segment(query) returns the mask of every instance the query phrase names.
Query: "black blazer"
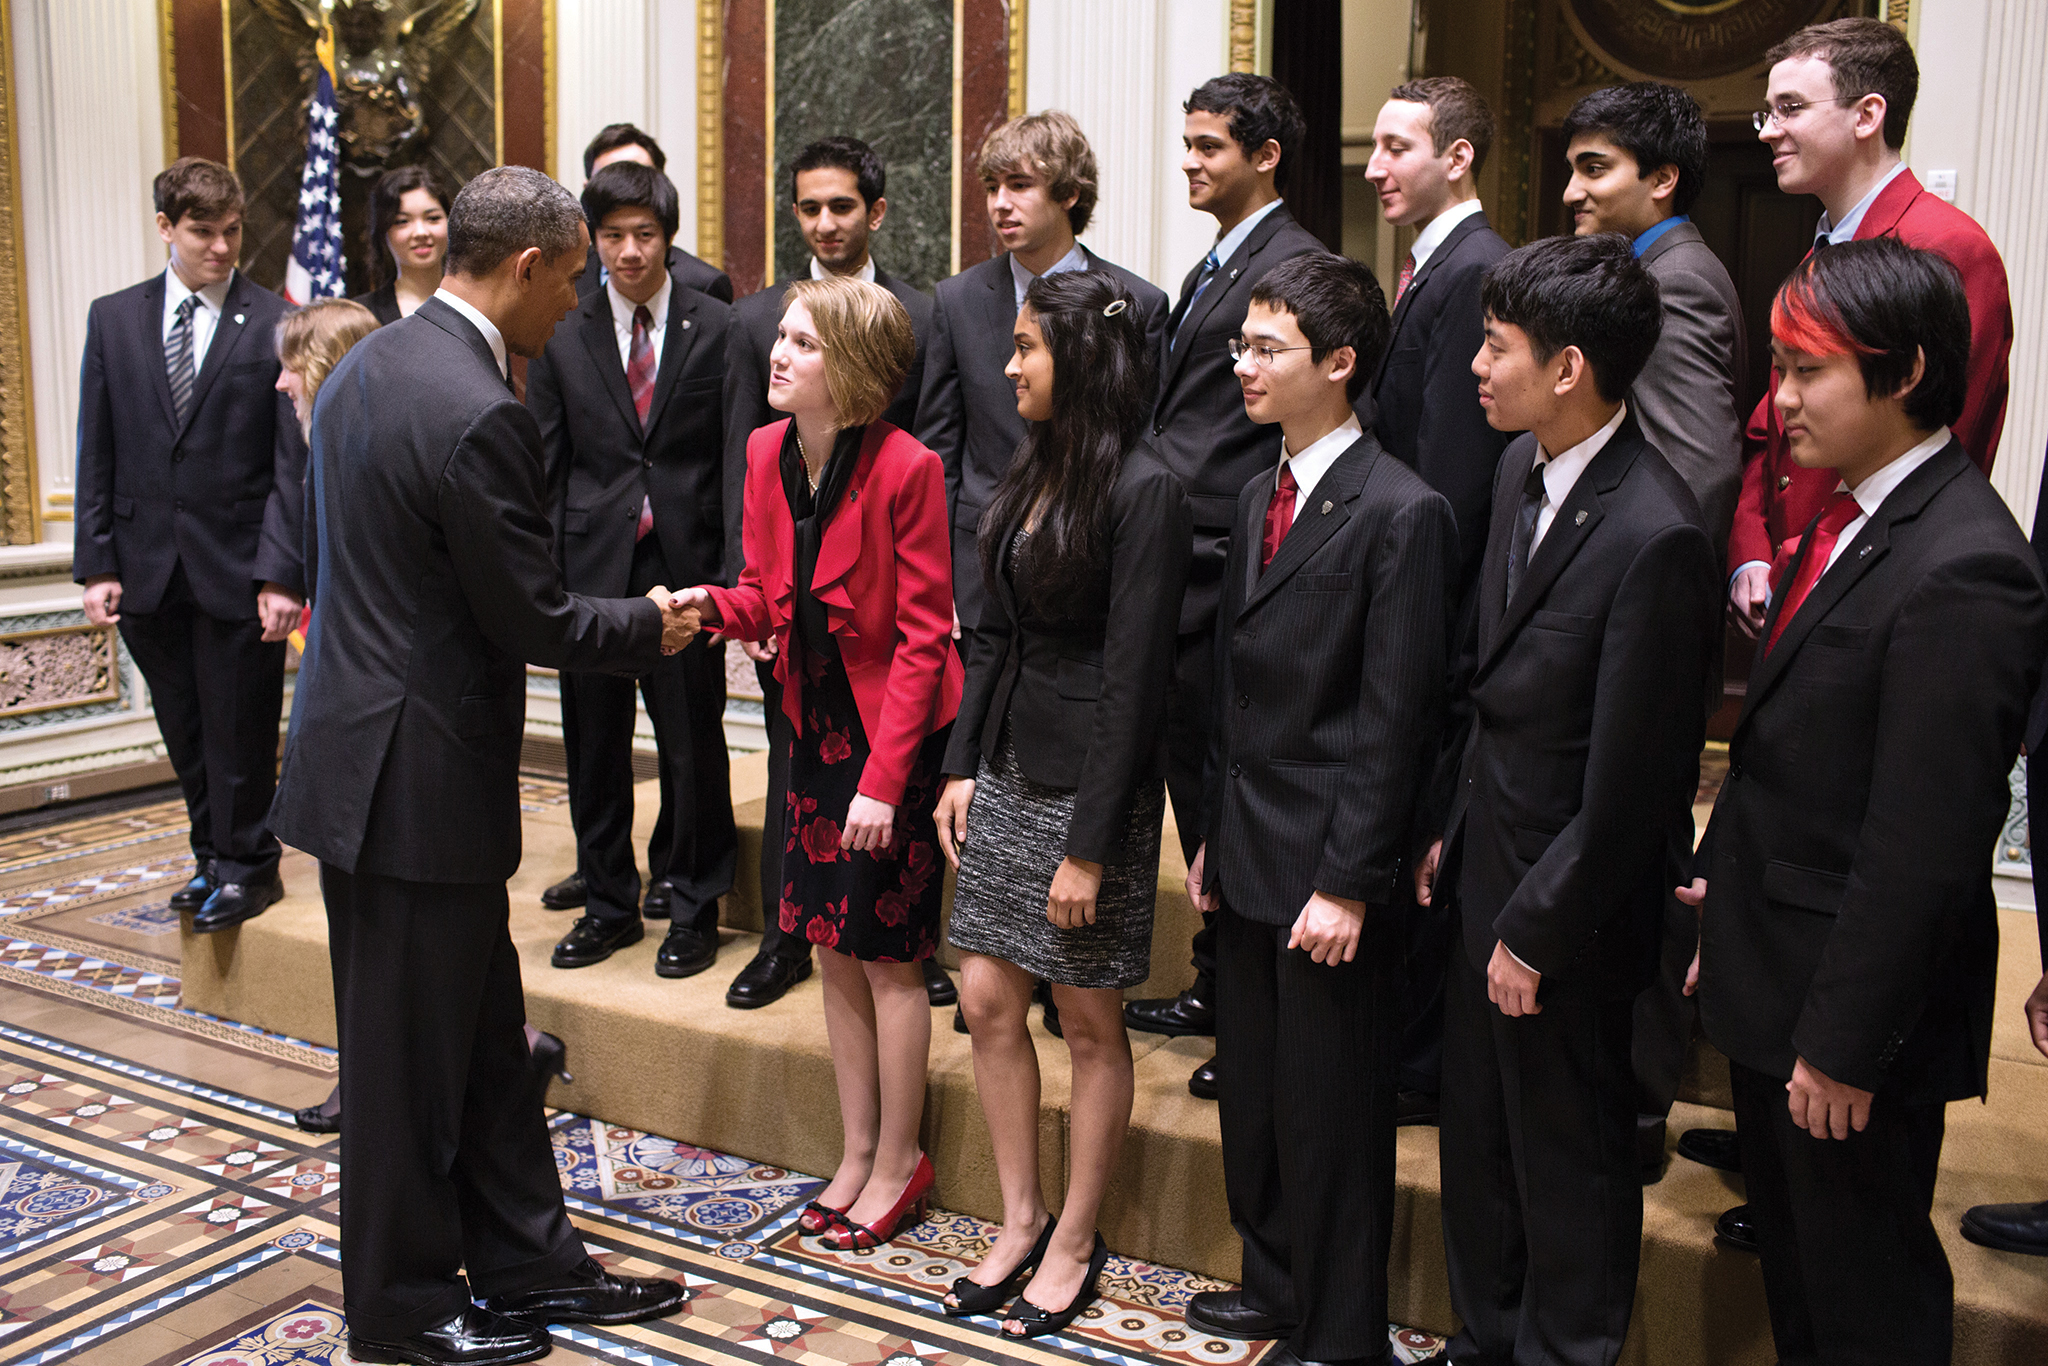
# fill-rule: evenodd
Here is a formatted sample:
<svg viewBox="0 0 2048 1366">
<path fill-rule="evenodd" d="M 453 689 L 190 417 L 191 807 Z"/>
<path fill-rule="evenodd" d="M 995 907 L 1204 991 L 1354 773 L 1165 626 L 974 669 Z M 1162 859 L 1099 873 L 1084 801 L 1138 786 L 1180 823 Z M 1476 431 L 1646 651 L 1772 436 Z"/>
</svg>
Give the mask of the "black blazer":
<svg viewBox="0 0 2048 1366">
<path fill-rule="evenodd" d="M 280 371 L 273 340 L 276 324 L 290 306 L 237 271 L 230 283 L 219 322 L 196 376 L 192 407 L 182 426 L 175 420 L 163 343 L 164 275 L 94 301 L 90 308 L 80 384 L 75 502 L 74 580 L 115 573 L 122 582 L 121 611 L 146 614 L 158 609 L 174 568 L 181 563 L 200 609 L 222 621 L 255 619 L 257 591 L 266 580 L 303 593 L 302 542 L 305 447 L 290 400 L 274 390 Z"/>
<path fill-rule="evenodd" d="M 734 291 L 730 278 L 726 273 L 679 247 L 671 245 L 664 261 L 669 275 L 678 283 L 710 296 L 728 305 L 734 301 Z M 603 288 L 605 278 L 601 260 L 594 243 L 589 249 L 585 271 L 578 279 L 579 298 L 585 298 Z"/>
<path fill-rule="evenodd" d="M 767 405 L 769 359 L 785 304 L 788 286 L 801 277 L 789 277 L 743 298 L 733 306 L 733 326 L 727 345 L 724 389 L 725 491 L 725 525 L 735 528 L 724 569 L 729 583 L 735 583 L 744 557 L 736 530 L 742 523 L 746 469 L 746 442 L 756 429 L 787 417 Z M 877 268 L 875 283 L 889 290 L 903 305 L 911 321 L 917 345 L 911 368 L 896 396 L 881 416 L 905 432 L 914 432 L 933 313 L 933 297 Z"/>
<path fill-rule="evenodd" d="M 1510 250 L 1480 212 L 1460 221 L 1424 263 L 1393 310 L 1391 340 L 1372 384 L 1376 408 L 1375 433 L 1386 450 L 1418 472 L 1429 485 L 1445 495 L 1457 516 L 1461 543 L 1460 593 L 1469 595 L 1477 584 L 1488 535 L 1494 475 L 1508 438 L 1491 427 L 1480 404 L 1471 364 L 1484 338 L 1480 288 L 1483 273 Z"/>
<path fill-rule="evenodd" d="M 1185 492 L 1151 447 L 1139 444 L 1128 452 L 1109 499 L 1110 551 L 1108 573 L 1085 612 L 1052 621 L 1016 598 L 1008 574 L 986 584 L 986 606 L 968 648 L 965 687 L 945 759 L 947 773 L 972 778 L 978 757 L 995 758 L 1006 719 L 1019 764 L 1032 782 L 1077 792 L 1064 852 L 1071 857 L 1104 863 L 1117 856 L 1137 786 L 1163 775 L 1160 704 L 1173 675 L 1177 613 L 1190 553 L 1191 522 Z M 1005 562 L 1015 526 L 999 529 Z"/>
<path fill-rule="evenodd" d="M 982 515 L 1026 434 L 1026 423 L 1017 413 L 1014 386 L 1003 372 L 1014 351 L 1014 326 L 1018 311 L 1009 254 L 1005 253 L 936 283 L 932 326 L 914 435 L 942 458 L 953 528 L 955 606 L 964 630 L 980 622 L 986 599 L 974 541 Z M 1155 353 L 1167 309 L 1165 294 L 1129 270 L 1105 261 L 1083 247 L 1089 269 L 1113 274 L 1130 292 L 1144 320 L 1148 348 Z"/>
<path fill-rule="evenodd" d="M 1730 749 L 1730 766 L 1700 855 L 1709 890 L 1702 920 L 1700 1003 L 1707 1036 L 1734 1061 L 1780 1078 L 1802 1057 L 1832 1079 L 1906 1103 L 1942 1102 L 1985 1093 L 1999 946 L 1990 857 L 2009 809 L 2009 776 L 2048 645 L 2048 608 L 2039 567 L 2007 509 L 1954 440 L 1896 487 L 1811 591 L 1775 646 L 1755 664 Z"/>
<path fill-rule="evenodd" d="M 1275 470 L 1280 455 L 1278 427 L 1255 424 L 1245 414 L 1242 393 L 1227 346 L 1241 334 L 1253 287 L 1266 271 L 1291 256 L 1326 250 L 1321 241 L 1299 225 L 1282 202 L 1253 228 L 1191 308 L 1186 303 L 1202 270 L 1199 262 L 1184 280 L 1162 342 L 1160 391 L 1153 413 L 1152 432 L 1166 460 L 1190 492 L 1196 539 L 1188 590 L 1182 605 L 1181 631 L 1207 630 L 1216 618 L 1230 533 L 1246 481 Z"/>
<path fill-rule="evenodd" d="M 1457 542 L 1448 502 L 1384 452 L 1368 431 L 1339 456 L 1304 499 L 1270 566 L 1260 574 L 1263 524 L 1278 469 L 1257 475 L 1240 494 L 1218 621 L 1216 712 L 1208 779 L 1205 885 L 1244 918 L 1270 925 L 1292 925 L 1313 891 L 1385 906 L 1395 901 L 1407 854 L 1414 806 L 1442 722 Z"/>
<path fill-rule="evenodd" d="M 570 592 L 617 598 L 627 593 L 642 499 L 651 501 L 655 528 L 674 589 L 722 579 L 728 525 L 737 543 L 739 522 L 725 520 L 721 396 L 732 309 L 707 295 L 674 283 L 646 430 L 639 421 L 620 357 L 608 289 L 589 295 L 527 369 L 527 402 L 539 427 L 547 464 L 550 511 L 559 540 L 564 585 Z"/>
<path fill-rule="evenodd" d="M 1471 716 L 1438 885 L 1454 887 L 1469 959 L 1483 971 L 1498 940 L 1543 976 L 1540 993 L 1565 990 L 1609 1000 L 1634 996 L 1654 977 L 1666 899 L 1686 870 L 1706 713 L 1706 680 L 1719 625 L 1719 569 L 1697 501 L 1629 416 L 1582 473 L 1538 545 L 1512 599 L 1505 596 L 1505 562 L 1522 488 L 1537 449 L 1533 434 L 1516 438 L 1501 458 L 1477 610 L 1476 668 L 1470 684 Z"/>
<path fill-rule="evenodd" d="M 526 664 L 637 674 L 659 662 L 661 612 L 648 599 L 606 600 L 565 593 L 552 554 L 540 435 L 529 410 L 514 398 L 479 330 L 445 302 L 431 299 L 409 317 L 373 333 L 351 349 L 322 387 L 315 412 L 312 484 L 317 532 L 318 596 L 297 684 L 288 739 L 269 825 L 280 839 L 344 870 L 423 882 L 501 883 L 516 870 L 522 849 L 516 774 L 523 735 Z"/>
<path fill-rule="evenodd" d="M 390 281 L 369 292 L 353 297 L 353 301 L 365 305 L 373 314 L 381 326 L 399 321 L 403 315 L 396 298 L 395 281 Z"/>
</svg>

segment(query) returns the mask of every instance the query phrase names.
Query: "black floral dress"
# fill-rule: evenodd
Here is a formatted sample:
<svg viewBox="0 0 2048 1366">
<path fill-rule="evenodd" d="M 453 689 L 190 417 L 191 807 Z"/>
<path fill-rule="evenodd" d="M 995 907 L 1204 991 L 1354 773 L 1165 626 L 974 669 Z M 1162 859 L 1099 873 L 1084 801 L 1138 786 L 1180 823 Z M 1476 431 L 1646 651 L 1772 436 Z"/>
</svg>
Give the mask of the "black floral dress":
<svg viewBox="0 0 2048 1366">
<path fill-rule="evenodd" d="M 803 715 L 791 744 L 779 924 L 783 931 L 866 962 L 913 962 L 931 956 L 938 942 L 944 880 L 933 820 L 950 724 L 928 737 L 918 751 L 896 812 L 890 846 L 870 852 L 841 849 L 844 821 L 871 752 L 854 694 L 823 610 L 811 592 L 821 528 L 835 509 L 859 452 L 863 428 L 842 431 L 814 492 L 798 451 L 792 421 L 783 453 L 784 485 L 797 528 L 794 618 L 787 645 L 790 669 L 802 669 Z"/>
</svg>

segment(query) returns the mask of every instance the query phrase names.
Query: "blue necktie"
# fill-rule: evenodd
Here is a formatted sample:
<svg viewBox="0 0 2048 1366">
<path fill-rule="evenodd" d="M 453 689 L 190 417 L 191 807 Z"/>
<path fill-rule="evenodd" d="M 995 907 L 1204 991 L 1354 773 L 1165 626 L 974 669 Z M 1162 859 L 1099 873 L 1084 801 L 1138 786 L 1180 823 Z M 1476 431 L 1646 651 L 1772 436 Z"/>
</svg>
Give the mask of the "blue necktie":
<svg viewBox="0 0 2048 1366">
<path fill-rule="evenodd" d="M 1174 334 L 1169 347 L 1177 347 L 1179 334 L 1207 286 L 1221 267 L 1213 248 L 1204 257 L 1202 271 L 1175 324 Z"/>
</svg>

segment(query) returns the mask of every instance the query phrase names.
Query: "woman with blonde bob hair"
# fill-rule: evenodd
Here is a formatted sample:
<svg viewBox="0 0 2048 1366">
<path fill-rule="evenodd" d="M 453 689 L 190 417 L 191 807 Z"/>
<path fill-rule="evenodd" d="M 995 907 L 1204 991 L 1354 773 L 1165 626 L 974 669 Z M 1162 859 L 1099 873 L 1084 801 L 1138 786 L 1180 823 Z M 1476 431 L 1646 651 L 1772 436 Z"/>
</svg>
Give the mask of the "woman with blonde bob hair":
<svg viewBox="0 0 2048 1366">
<path fill-rule="evenodd" d="M 802 1215 L 801 1226 L 838 1251 L 875 1247 L 921 1216 L 935 1177 L 918 1144 L 929 1050 L 930 1012 L 921 966 L 937 946 L 943 876 L 932 818 L 950 726 L 959 705 L 964 671 L 952 646 L 950 540 L 942 464 L 934 452 L 879 417 L 900 387 L 916 352 L 910 318 L 892 294 L 871 283 L 835 277 L 792 284 L 769 361 L 768 404 L 790 417 L 755 431 L 748 442 L 743 537 L 746 565 L 734 589 L 706 585 L 678 595 L 727 638 L 778 643 L 775 670 L 792 730 L 780 927 L 820 947 L 826 1016 L 844 1130 L 843 1156 L 834 1177 Z"/>
<path fill-rule="evenodd" d="M 277 324 L 275 342 L 281 369 L 275 388 L 291 398 L 304 436 L 310 439 L 311 412 L 320 386 L 352 346 L 380 326 L 374 314 L 365 305 L 346 299 L 319 299 L 284 315 Z"/>
</svg>

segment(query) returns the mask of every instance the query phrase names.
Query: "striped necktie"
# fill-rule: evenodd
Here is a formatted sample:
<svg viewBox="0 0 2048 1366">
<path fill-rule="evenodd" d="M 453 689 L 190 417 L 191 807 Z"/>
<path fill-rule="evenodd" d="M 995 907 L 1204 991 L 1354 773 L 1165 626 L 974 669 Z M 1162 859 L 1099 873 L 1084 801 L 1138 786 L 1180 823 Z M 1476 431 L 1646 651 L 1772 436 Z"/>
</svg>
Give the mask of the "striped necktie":
<svg viewBox="0 0 2048 1366">
<path fill-rule="evenodd" d="M 181 429 L 189 414 L 195 386 L 193 314 L 199 302 L 198 295 L 189 295 L 178 305 L 173 327 L 166 341 L 166 363 L 174 409 Z"/>
<path fill-rule="evenodd" d="M 1404 258 L 1398 277 L 1394 300 L 1397 305 L 1412 283 L 1417 268 L 1412 250 Z"/>
<path fill-rule="evenodd" d="M 1169 340 L 1169 350 L 1177 347 L 1179 334 L 1199 299 L 1220 268 L 1220 263 L 1213 248 L 1205 256 L 1199 277 L 1194 287 L 1178 310 L 1173 323 L 1172 335 Z"/>
<path fill-rule="evenodd" d="M 651 341 L 651 312 L 644 304 L 635 308 L 630 339 L 627 378 L 634 406 L 644 432 L 651 411 L 657 365 Z M 636 526 L 635 539 L 636 543 L 651 533 L 653 522 L 650 499 L 643 494 L 643 504 Z"/>
</svg>

